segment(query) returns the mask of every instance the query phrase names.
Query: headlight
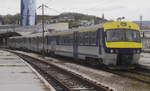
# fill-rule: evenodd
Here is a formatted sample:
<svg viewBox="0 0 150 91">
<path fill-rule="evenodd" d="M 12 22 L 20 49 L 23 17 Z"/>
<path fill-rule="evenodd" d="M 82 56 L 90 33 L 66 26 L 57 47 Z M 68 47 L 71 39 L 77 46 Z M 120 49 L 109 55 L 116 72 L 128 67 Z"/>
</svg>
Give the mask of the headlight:
<svg viewBox="0 0 150 91">
<path fill-rule="evenodd" d="M 112 49 L 111 48 L 110 53 L 114 53 L 114 50 Z"/>
<path fill-rule="evenodd" d="M 140 53 L 140 50 L 137 50 L 137 53 Z"/>
</svg>

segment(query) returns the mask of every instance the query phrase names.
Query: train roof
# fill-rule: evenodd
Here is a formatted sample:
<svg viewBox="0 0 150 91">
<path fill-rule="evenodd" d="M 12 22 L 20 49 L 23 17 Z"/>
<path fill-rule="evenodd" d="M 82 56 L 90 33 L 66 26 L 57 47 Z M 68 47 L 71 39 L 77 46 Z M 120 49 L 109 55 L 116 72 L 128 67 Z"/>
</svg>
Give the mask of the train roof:
<svg viewBox="0 0 150 91">
<path fill-rule="evenodd" d="M 51 32 L 47 32 L 43 33 L 45 34 L 45 36 L 51 35 L 52 36 L 57 35 L 61 35 L 70 34 L 76 31 L 84 32 L 87 31 L 91 31 L 95 30 L 99 28 L 102 28 L 103 24 L 96 24 L 98 25 L 87 26 L 76 28 L 71 29 L 67 30 L 64 30 L 52 32 L 50 33 Z M 33 34 L 21 36 L 11 37 L 9 38 L 20 38 L 33 37 L 41 37 L 42 35 L 42 33 L 37 33 Z"/>
<path fill-rule="evenodd" d="M 122 28 L 121 29 L 123 28 L 128 29 L 133 29 L 139 31 L 140 29 L 140 28 L 136 23 L 127 21 L 118 21 L 114 22 L 109 22 L 104 24 L 103 27 L 104 25 L 104 30 L 106 30 L 106 31 L 110 29 Z"/>
<path fill-rule="evenodd" d="M 109 22 L 95 25 L 89 26 L 85 26 L 77 28 L 70 29 L 68 30 L 64 30 L 52 32 L 51 33 L 49 32 L 45 32 L 44 35 L 47 36 L 51 36 L 60 35 L 61 36 L 62 35 L 71 34 L 76 31 L 83 32 L 89 31 L 93 31 L 99 29 L 99 28 L 103 28 L 104 25 L 105 27 L 105 29 L 115 28 L 119 28 L 118 27 L 119 24 L 121 29 L 121 27 L 125 28 L 132 27 L 134 29 L 139 29 L 138 25 L 132 22 L 124 21 L 117 21 L 115 22 Z M 42 33 L 37 33 L 33 34 L 27 35 L 15 37 L 9 37 L 12 38 L 19 38 L 34 37 L 42 37 Z M 129 25 L 125 26 L 121 26 L 121 23 L 126 23 Z"/>
</svg>

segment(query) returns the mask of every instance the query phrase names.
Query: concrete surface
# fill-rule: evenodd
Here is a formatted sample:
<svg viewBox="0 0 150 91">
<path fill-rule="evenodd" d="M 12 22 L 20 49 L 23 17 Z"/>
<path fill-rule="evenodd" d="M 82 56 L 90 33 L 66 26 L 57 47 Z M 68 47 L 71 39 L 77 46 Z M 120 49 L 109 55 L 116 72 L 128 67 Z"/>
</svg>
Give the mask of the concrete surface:
<svg viewBox="0 0 150 91">
<path fill-rule="evenodd" d="M 37 73 L 30 65 L 22 60 L 22 59 L 15 55 L 8 52 L 2 51 L 0 49 L 0 91 L 55 91 L 47 82 L 44 78 Z"/>
<path fill-rule="evenodd" d="M 142 68 L 150 69 L 150 53 L 141 53 L 141 57 L 140 58 L 139 63 Z"/>
</svg>

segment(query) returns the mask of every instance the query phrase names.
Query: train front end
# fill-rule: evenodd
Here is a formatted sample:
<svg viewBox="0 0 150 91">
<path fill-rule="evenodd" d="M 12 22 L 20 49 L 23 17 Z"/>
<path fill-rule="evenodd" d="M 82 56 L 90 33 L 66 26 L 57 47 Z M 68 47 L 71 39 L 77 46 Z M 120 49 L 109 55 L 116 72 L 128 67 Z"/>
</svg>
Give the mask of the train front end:
<svg viewBox="0 0 150 91">
<path fill-rule="evenodd" d="M 107 23 L 103 25 L 104 29 L 104 35 L 105 33 L 104 42 L 104 52 L 105 50 L 104 60 L 105 64 L 110 65 L 124 66 L 126 67 L 132 65 L 137 64 L 140 57 L 141 50 L 142 46 L 140 35 L 140 29 L 138 25 L 134 23 L 130 22 L 123 21 L 119 21 L 117 22 L 113 22 Z"/>
</svg>

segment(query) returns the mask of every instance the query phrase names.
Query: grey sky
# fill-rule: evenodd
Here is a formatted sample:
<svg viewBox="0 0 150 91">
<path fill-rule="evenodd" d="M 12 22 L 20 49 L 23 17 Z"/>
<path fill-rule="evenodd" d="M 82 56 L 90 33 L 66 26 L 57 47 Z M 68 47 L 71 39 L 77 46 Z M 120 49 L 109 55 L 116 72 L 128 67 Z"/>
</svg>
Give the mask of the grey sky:
<svg viewBox="0 0 150 91">
<path fill-rule="evenodd" d="M 64 12 L 75 12 L 87 14 L 92 15 L 100 16 L 104 13 L 107 19 L 116 19 L 117 17 L 124 16 L 126 17 L 126 20 L 139 20 L 139 16 L 142 15 L 144 20 L 150 20 L 150 0 L 37 0 L 37 8 L 42 2 L 44 3 L 51 8 L 53 8 L 60 12 L 60 13 Z M 4 14 L 2 15 L 9 14 L 14 14 L 20 12 L 20 0 L 0 0 L 0 14 Z M 59 13 L 54 11 L 55 10 L 46 9 L 46 14 L 51 15 L 59 14 Z M 38 14 L 40 14 L 41 10 L 37 10 Z"/>
</svg>

